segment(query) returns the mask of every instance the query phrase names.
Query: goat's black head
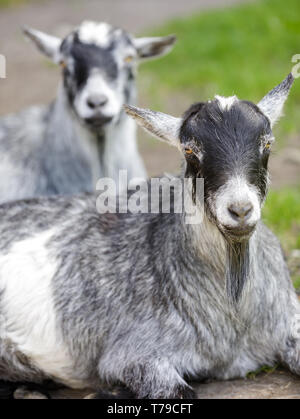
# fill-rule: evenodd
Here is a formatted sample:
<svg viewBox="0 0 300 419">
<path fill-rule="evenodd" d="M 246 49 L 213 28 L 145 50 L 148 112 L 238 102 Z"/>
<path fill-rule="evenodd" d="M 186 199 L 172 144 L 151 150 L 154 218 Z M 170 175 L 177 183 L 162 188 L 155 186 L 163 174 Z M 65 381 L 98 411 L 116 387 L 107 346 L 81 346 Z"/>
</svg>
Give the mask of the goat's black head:
<svg viewBox="0 0 300 419">
<path fill-rule="evenodd" d="M 26 27 L 25 33 L 38 47 L 41 51 L 55 62 L 61 65 L 63 69 L 64 86 L 71 106 L 79 118 L 91 128 L 97 129 L 105 124 L 119 119 L 124 103 L 133 103 L 135 92 L 135 77 L 137 65 L 140 60 L 163 55 L 171 50 L 176 40 L 174 36 L 158 38 L 134 38 L 122 29 L 115 28 L 106 23 L 84 22 L 63 40 Z"/>
<path fill-rule="evenodd" d="M 280 116 L 283 106 L 293 82 L 293 78 L 291 74 L 283 82 L 269 93 L 257 106 L 250 102 L 238 100 L 237 97 L 223 98 L 218 96 L 211 102 L 194 104 L 185 114 L 183 118 L 174 118 L 160 113 L 128 107 L 127 112 L 131 115 L 145 128 L 159 138 L 165 140 L 174 145 L 183 153 L 186 162 L 185 169 L 185 176 L 193 179 L 204 178 L 205 186 L 204 202 L 206 213 L 209 219 L 214 222 L 226 238 L 235 241 L 242 241 L 249 238 L 260 218 L 262 205 L 267 192 L 268 176 L 268 161 L 271 147 L 273 140 L 272 127 Z"/>
</svg>

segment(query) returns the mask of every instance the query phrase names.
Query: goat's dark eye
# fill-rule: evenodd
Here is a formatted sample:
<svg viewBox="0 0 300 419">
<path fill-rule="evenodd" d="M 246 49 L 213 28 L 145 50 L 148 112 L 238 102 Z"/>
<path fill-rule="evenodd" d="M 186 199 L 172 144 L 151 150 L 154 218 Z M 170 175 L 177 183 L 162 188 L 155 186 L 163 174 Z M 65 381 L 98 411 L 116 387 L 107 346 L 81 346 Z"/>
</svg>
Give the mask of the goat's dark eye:
<svg viewBox="0 0 300 419">
<path fill-rule="evenodd" d="M 129 55 L 125 57 L 124 62 L 127 64 L 131 63 L 134 59 L 134 56 L 133 55 Z"/>
<path fill-rule="evenodd" d="M 274 141 L 274 137 L 273 137 L 269 135 L 265 135 L 261 137 L 260 140 L 261 143 L 263 148 L 263 152 L 269 152 L 271 149 L 272 145 Z"/>
<path fill-rule="evenodd" d="M 271 142 L 267 142 L 264 148 L 266 151 L 270 150 L 271 148 Z"/>
<path fill-rule="evenodd" d="M 190 148 L 185 148 L 184 150 L 186 155 L 192 155 L 193 154 L 193 150 Z"/>
<path fill-rule="evenodd" d="M 67 63 L 64 61 L 62 61 L 59 63 L 62 69 L 66 69 L 67 67 Z"/>
</svg>

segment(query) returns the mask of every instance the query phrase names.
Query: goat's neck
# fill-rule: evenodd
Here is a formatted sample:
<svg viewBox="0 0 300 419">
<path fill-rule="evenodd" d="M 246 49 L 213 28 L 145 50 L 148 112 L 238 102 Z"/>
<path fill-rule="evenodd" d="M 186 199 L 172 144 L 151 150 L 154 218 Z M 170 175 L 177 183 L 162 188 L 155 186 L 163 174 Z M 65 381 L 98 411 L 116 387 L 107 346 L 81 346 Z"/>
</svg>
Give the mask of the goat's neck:
<svg viewBox="0 0 300 419">
<path fill-rule="evenodd" d="M 212 273 L 213 280 L 220 281 L 226 290 L 227 296 L 234 305 L 237 305 L 241 299 L 244 290 L 251 276 L 251 253 L 255 246 L 255 233 L 249 241 L 235 242 L 226 239 L 214 223 L 210 220 L 206 214 L 202 204 L 198 203 L 196 207 L 196 218 L 199 217 L 199 223 L 191 224 L 185 222 L 190 219 L 187 213 L 183 214 L 182 220 L 186 241 L 190 243 L 191 252 L 200 262 L 209 265 Z M 193 200 L 191 190 L 189 189 L 186 193 L 187 209 L 189 213 Z"/>
<path fill-rule="evenodd" d="M 122 167 L 122 161 L 125 170 L 127 167 L 127 162 L 130 156 L 137 152 L 136 139 L 136 129 L 134 121 L 127 117 L 123 111 L 121 114 L 119 120 L 96 132 L 89 130 L 84 124 L 80 122 L 70 104 L 66 93 L 62 85 L 60 87 L 56 100 L 52 106 L 48 127 L 47 136 L 52 146 L 57 152 L 55 158 L 58 159 L 66 153 L 69 159 L 74 158 L 74 165 L 77 162 L 82 162 L 90 168 L 93 184 L 96 185 L 97 180 L 101 177 L 108 177 L 117 178 L 116 170 Z"/>
<path fill-rule="evenodd" d="M 61 84 L 55 101 L 51 106 L 47 123 L 46 134 L 46 140 L 49 150 L 47 158 L 56 160 L 52 162 L 48 160 L 47 164 L 57 168 L 61 171 L 65 170 L 67 178 L 71 172 L 75 172 L 80 176 L 87 178 L 86 172 L 90 171 L 90 179 L 89 183 L 94 182 L 101 175 L 99 159 L 99 149 L 102 145 L 104 134 L 99 132 L 98 136 L 88 130 L 84 125 L 80 123 L 69 103 L 67 95 L 63 86 Z"/>
</svg>

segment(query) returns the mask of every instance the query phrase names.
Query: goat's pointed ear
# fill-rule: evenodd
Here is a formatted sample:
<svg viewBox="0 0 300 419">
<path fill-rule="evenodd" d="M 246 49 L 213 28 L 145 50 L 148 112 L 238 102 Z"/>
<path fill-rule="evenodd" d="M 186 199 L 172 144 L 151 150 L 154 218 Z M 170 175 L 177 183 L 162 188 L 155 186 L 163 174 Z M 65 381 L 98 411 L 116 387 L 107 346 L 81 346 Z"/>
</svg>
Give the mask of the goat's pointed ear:
<svg viewBox="0 0 300 419">
<path fill-rule="evenodd" d="M 125 111 L 141 126 L 147 131 L 156 136 L 159 140 L 165 141 L 181 150 L 179 136 L 180 130 L 182 123 L 182 119 L 170 116 L 166 114 L 160 112 L 156 112 L 127 105 L 125 105 Z"/>
<path fill-rule="evenodd" d="M 263 113 L 268 117 L 270 121 L 272 127 L 279 120 L 282 114 L 284 105 L 288 97 L 289 93 L 294 81 L 294 76 L 290 73 L 286 79 L 280 84 L 272 90 L 259 102 L 258 106 Z"/>
<path fill-rule="evenodd" d="M 26 36 L 32 41 L 43 54 L 52 59 L 55 63 L 59 63 L 60 59 L 60 48 L 62 40 L 56 37 L 28 27 L 23 27 L 23 31 Z"/>
<path fill-rule="evenodd" d="M 140 59 L 149 59 L 158 57 L 166 54 L 170 52 L 175 44 L 177 39 L 175 35 L 168 35 L 170 36 L 162 37 L 136 38 L 133 42 L 138 54 Z"/>
</svg>

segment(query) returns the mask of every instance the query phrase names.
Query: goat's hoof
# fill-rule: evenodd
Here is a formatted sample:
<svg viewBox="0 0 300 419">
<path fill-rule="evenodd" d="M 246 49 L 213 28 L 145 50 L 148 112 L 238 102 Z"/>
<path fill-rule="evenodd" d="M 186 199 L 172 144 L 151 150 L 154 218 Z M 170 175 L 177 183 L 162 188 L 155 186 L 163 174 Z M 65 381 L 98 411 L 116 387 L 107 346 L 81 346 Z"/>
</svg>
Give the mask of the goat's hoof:
<svg viewBox="0 0 300 419">
<path fill-rule="evenodd" d="M 84 399 L 97 399 L 97 393 L 92 393 L 84 397 Z"/>
<path fill-rule="evenodd" d="M 14 393 L 14 396 L 13 394 L 14 399 L 48 399 L 48 398 L 45 394 L 39 393 L 41 392 L 31 390 L 24 386 L 17 389 Z"/>
<path fill-rule="evenodd" d="M 174 399 L 195 399 L 197 398 L 196 394 L 193 389 L 192 389 L 189 387 L 179 387 L 174 395 Z"/>
<path fill-rule="evenodd" d="M 133 393 L 125 387 L 117 387 L 110 389 L 110 391 L 99 391 L 95 393 L 92 393 L 83 398 L 86 399 L 133 399 L 134 397 Z"/>
</svg>

